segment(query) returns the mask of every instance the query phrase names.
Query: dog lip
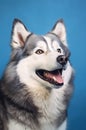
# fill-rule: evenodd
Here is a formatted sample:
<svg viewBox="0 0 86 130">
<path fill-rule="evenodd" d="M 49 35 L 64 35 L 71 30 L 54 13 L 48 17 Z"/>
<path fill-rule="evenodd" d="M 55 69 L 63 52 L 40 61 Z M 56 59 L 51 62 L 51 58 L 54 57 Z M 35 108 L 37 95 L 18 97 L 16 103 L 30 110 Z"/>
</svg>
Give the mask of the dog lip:
<svg viewBox="0 0 86 130">
<path fill-rule="evenodd" d="M 58 86 L 62 86 L 64 84 L 62 76 L 62 70 L 64 69 L 58 69 L 51 71 L 40 69 L 41 70 L 36 70 L 36 74 L 43 80 L 49 82 L 51 84 Z"/>
</svg>

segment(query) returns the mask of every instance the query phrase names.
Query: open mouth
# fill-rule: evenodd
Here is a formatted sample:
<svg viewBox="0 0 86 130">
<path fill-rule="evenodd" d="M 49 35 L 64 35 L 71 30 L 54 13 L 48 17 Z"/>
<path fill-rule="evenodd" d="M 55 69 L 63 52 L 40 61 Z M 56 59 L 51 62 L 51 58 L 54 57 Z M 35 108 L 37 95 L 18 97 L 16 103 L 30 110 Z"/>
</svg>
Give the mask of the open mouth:
<svg viewBox="0 0 86 130">
<path fill-rule="evenodd" d="M 53 71 L 49 71 L 40 69 L 41 70 L 36 70 L 36 74 L 42 79 L 50 83 L 56 85 L 60 85 L 61 87 L 64 83 L 62 76 L 62 69 L 57 69 Z"/>
</svg>

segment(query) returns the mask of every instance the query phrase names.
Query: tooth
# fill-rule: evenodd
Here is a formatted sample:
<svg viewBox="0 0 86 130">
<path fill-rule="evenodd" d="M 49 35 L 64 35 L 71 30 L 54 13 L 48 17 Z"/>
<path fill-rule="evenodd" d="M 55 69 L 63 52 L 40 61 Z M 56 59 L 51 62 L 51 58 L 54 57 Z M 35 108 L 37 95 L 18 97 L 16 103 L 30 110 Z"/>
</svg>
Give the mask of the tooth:
<svg viewBox="0 0 86 130">
<path fill-rule="evenodd" d="M 53 77 L 54 81 L 56 81 L 56 79 L 57 78 Z"/>
<path fill-rule="evenodd" d="M 48 74 L 47 72 L 46 72 L 44 72 L 44 76 L 46 76 L 47 78 Z"/>
</svg>

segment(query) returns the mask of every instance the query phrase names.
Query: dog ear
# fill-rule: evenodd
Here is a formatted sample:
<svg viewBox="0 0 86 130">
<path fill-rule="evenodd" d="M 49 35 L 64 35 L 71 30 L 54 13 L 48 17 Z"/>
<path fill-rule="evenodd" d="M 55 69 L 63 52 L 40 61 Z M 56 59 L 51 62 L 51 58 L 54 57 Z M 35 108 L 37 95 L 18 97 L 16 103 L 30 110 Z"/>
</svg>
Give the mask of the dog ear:
<svg viewBox="0 0 86 130">
<path fill-rule="evenodd" d="M 66 33 L 66 29 L 64 23 L 62 19 L 61 19 L 57 21 L 52 30 L 51 33 L 53 33 L 58 36 L 62 43 L 67 46 Z"/>
<path fill-rule="evenodd" d="M 29 33 L 23 23 L 19 20 L 18 19 L 14 19 L 13 23 L 12 32 L 12 37 L 11 44 L 13 48 L 23 47 L 25 45 L 25 41 L 26 41 L 28 35 L 30 35 L 30 31 Z"/>
</svg>

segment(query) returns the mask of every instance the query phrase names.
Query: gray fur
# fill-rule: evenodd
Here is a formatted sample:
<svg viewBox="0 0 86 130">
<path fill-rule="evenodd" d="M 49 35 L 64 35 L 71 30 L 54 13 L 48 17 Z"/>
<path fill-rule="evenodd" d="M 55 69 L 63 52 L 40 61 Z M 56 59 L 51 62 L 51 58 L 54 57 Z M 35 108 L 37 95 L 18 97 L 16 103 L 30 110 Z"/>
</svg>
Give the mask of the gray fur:
<svg viewBox="0 0 86 130">
<path fill-rule="evenodd" d="M 31 85 L 28 86 L 20 81 L 20 77 L 17 72 L 17 67 L 21 60 L 26 59 L 28 58 L 26 57 L 30 57 L 33 55 L 33 51 L 35 48 L 38 42 L 41 41 L 45 42 L 45 43 L 47 47 L 47 42 L 45 38 L 43 36 L 39 36 L 34 34 L 30 34 L 26 39 L 24 46 L 16 48 L 12 48 L 12 52 L 10 60 L 4 73 L 1 80 L 0 85 L 0 130 L 8 130 L 9 121 L 12 120 L 16 121 L 18 124 L 22 124 L 27 127 L 28 127 L 28 130 L 43 130 L 42 127 L 43 127 L 41 121 L 44 118 L 47 122 L 47 117 L 49 122 L 53 127 L 52 126 L 51 130 L 58 130 L 59 126 L 63 123 L 67 116 L 67 107 L 69 103 L 70 98 L 73 90 L 73 72 L 71 73 L 69 83 L 68 81 L 67 88 L 63 90 L 62 89 L 61 96 L 61 100 L 59 100 L 60 98 L 56 98 L 56 102 L 59 102 L 60 105 L 64 107 L 62 108 L 57 105 L 57 117 L 53 120 L 54 117 L 52 117 L 48 115 L 43 113 L 42 109 L 40 109 L 40 105 L 36 105 L 36 104 L 34 101 L 34 97 L 32 92 L 31 91 Z M 59 43 L 59 45 L 63 50 L 65 55 L 69 57 L 69 52 L 68 48 L 64 45 L 63 44 L 59 38 L 59 37 L 52 33 L 49 33 L 45 35 L 50 38 L 52 42 L 55 40 Z M 46 94 L 46 97 L 43 97 L 45 100 L 50 97 L 54 88 L 46 88 L 46 86 L 45 85 L 44 91 L 49 94 L 49 97 Z M 46 111 L 48 109 L 46 105 L 43 107 L 46 107 Z M 49 53 L 49 48 L 47 48 L 47 49 Z M 22 22 L 18 21 L 19 22 L 22 24 L 23 24 Z M 13 30 L 14 28 L 16 26 L 13 26 Z M 15 33 L 12 31 L 13 32 L 12 35 Z M 42 101 L 42 100 L 41 98 L 40 101 Z M 35 65 L 33 64 L 32 64 L 33 66 Z M 43 100 L 43 101 L 44 103 L 45 101 Z"/>
</svg>

